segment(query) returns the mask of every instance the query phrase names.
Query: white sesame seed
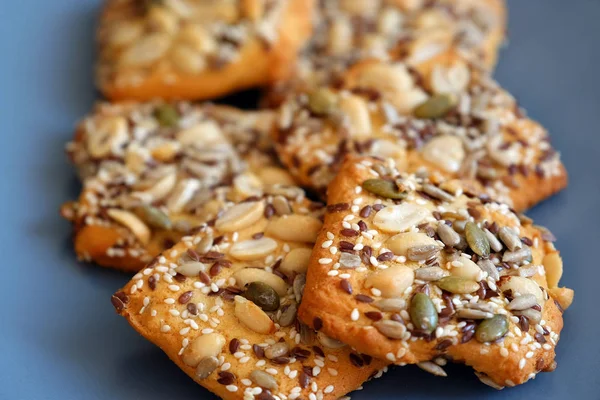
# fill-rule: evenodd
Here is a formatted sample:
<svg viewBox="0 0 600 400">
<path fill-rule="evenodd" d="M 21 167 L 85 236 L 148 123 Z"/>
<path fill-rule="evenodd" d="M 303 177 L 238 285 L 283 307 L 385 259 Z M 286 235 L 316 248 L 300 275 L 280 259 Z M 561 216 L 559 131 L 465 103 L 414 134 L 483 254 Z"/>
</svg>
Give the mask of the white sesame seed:
<svg viewBox="0 0 600 400">
<path fill-rule="evenodd" d="M 356 308 L 352 310 L 351 315 L 351 320 L 353 321 L 357 321 L 359 318 L 359 312 Z"/>
<path fill-rule="evenodd" d="M 171 305 L 175 303 L 175 299 L 171 298 L 166 298 L 164 301 L 164 303 Z"/>
<path fill-rule="evenodd" d="M 330 375 L 336 377 L 334 376 L 338 376 L 338 371 L 336 369 L 332 368 L 328 368 L 327 370 Z"/>
<path fill-rule="evenodd" d="M 244 358 L 239 359 L 239 363 L 243 364 L 248 362 L 250 359 L 250 357 L 246 356 L 247 357 L 242 357 Z"/>
<path fill-rule="evenodd" d="M 298 371 L 296 370 L 294 370 L 289 373 L 289 378 L 293 379 L 297 377 Z"/>
<path fill-rule="evenodd" d="M 333 240 L 326 240 L 328 241 L 324 241 L 321 246 L 323 248 L 328 248 L 333 244 Z"/>
<path fill-rule="evenodd" d="M 526 362 L 525 358 L 522 358 L 519 362 L 519 369 L 522 370 L 525 366 Z"/>
<path fill-rule="evenodd" d="M 314 366 L 316 367 L 313 367 L 312 372 L 313 376 L 318 376 L 320 374 L 321 370 L 322 369 L 318 366 Z"/>
<path fill-rule="evenodd" d="M 235 392 L 239 389 L 238 388 L 237 386 L 232 384 L 233 385 L 228 385 L 227 384 L 226 389 L 231 392 Z"/>
<path fill-rule="evenodd" d="M 277 375 L 278 373 L 277 369 L 273 368 L 267 368 L 265 371 L 270 374 L 273 375 Z"/>
<path fill-rule="evenodd" d="M 226 371 L 230 369 L 231 365 L 231 364 L 227 362 L 227 363 L 222 364 L 221 369 L 222 371 Z"/>
<path fill-rule="evenodd" d="M 508 349 L 504 348 L 501 348 L 500 353 L 501 356 L 506 358 L 507 356 L 508 358 L 509 353 Z"/>
<path fill-rule="evenodd" d="M 186 335 L 190 330 L 190 328 L 189 327 L 186 327 L 182 328 L 179 332 L 180 335 Z"/>
<path fill-rule="evenodd" d="M 326 235 L 327 239 L 330 239 L 331 240 L 335 238 L 334 234 L 331 232 L 327 232 Z"/>
<path fill-rule="evenodd" d="M 338 270 L 332 270 L 328 271 L 327 275 L 330 276 L 336 276 L 340 273 L 339 272 Z"/>
<path fill-rule="evenodd" d="M 526 353 L 525 357 L 528 359 L 532 358 L 534 356 L 534 352 L 532 351 L 528 351 L 530 352 Z"/>
<path fill-rule="evenodd" d="M 161 328 L 161 332 L 165 333 L 170 331 L 171 327 L 168 325 L 162 325 Z"/>
<path fill-rule="evenodd" d="M 323 392 L 325 393 L 329 393 L 333 392 L 334 388 L 334 386 L 332 385 L 330 385 L 326 387 Z"/>
<path fill-rule="evenodd" d="M 333 260 L 330 258 L 321 258 L 318 260 L 319 264 L 323 265 L 330 264 Z"/>
<path fill-rule="evenodd" d="M 386 359 L 392 362 L 395 362 L 396 360 L 396 359 L 395 355 L 391 352 L 390 352 L 386 354 Z"/>
</svg>

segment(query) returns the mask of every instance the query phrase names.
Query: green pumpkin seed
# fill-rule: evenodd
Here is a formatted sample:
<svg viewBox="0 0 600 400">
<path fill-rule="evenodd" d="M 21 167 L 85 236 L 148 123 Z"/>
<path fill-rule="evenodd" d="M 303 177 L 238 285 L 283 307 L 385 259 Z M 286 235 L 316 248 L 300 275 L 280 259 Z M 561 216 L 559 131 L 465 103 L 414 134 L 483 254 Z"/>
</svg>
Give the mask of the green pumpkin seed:
<svg viewBox="0 0 600 400">
<path fill-rule="evenodd" d="M 280 298 L 276 291 L 270 286 L 262 282 L 257 281 L 249 283 L 243 295 L 245 298 L 251 301 L 260 307 L 265 311 L 274 311 L 278 309 L 280 304 Z"/>
<path fill-rule="evenodd" d="M 386 180 L 380 179 L 369 179 L 363 182 L 362 187 L 366 190 L 374 194 L 385 198 L 394 199 L 403 199 L 407 196 L 406 192 L 399 191 L 395 183 Z"/>
<path fill-rule="evenodd" d="M 151 226 L 156 228 L 168 230 L 172 229 L 172 223 L 167 214 L 158 208 L 148 205 L 141 205 L 143 206 L 137 207 L 136 212 L 141 219 L 145 222 Z"/>
<path fill-rule="evenodd" d="M 320 89 L 317 89 L 308 94 L 308 105 L 310 110 L 315 114 L 319 115 L 323 115 L 330 114 L 334 109 L 337 103 L 337 97 L 335 93 L 328 89 L 324 88 Z"/>
<path fill-rule="evenodd" d="M 508 331 L 509 327 L 509 323 L 507 318 L 505 315 L 497 314 L 490 318 L 485 320 L 480 323 L 476 330 L 475 335 L 476 339 L 481 343 L 492 342 L 497 340 L 503 337 Z"/>
<path fill-rule="evenodd" d="M 430 119 L 443 117 L 457 104 L 457 100 L 456 96 L 449 94 L 439 94 L 431 97 L 426 101 L 415 108 L 414 115 L 418 118 L 426 118 Z"/>
<path fill-rule="evenodd" d="M 438 316 L 436 308 L 429 296 L 423 293 L 416 293 L 411 302 L 409 312 L 413 324 L 418 329 L 423 331 L 429 334 L 434 331 L 438 323 Z"/>
<path fill-rule="evenodd" d="M 467 294 L 475 292 L 479 289 L 479 284 L 475 281 L 461 277 L 455 276 L 447 276 L 435 282 L 436 285 L 440 288 L 451 293 L 458 294 Z"/>
<path fill-rule="evenodd" d="M 490 244 L 486 235 L 485 232 L 474 223 L 469 221 L 465 226 L 465 232 L 466 240 L 469 246 L 474 252 L 480 256 L 485 257 L 489 256 L 490 252 Z"/>
<path fill-rule="evenodd" d="M 172 105 L 168 104 L 163 104 L 158 107 L 154 112 L 154 117 L 157 119 L 161 126 L 166 127 L 172 127 L 176 126 L 178 122 L 180 117 L 179 113 Z"/>
</svg>

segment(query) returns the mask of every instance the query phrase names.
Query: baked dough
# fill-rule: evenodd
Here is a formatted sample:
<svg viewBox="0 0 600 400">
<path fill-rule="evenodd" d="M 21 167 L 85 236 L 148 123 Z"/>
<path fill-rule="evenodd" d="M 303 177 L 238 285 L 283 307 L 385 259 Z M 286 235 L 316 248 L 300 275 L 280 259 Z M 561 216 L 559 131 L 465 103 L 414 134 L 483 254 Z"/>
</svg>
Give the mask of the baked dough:
<svg viewBox="0 0 600 400">
<path fill-rule="evenodd" d="M 526 209 L 564 188 L 567 183 L 567 176 L 558 153 L 550 146 L 548 134 L 544 128 L 524 115 L 514 98 L 497 84 L 486 71 L 467 61 L 453 50 L 416 65 L 394 60 L 384 61 L 373 59 L 359 61 L 343 73 L 342 79 L 308 91 L 300 90 L 283 104 L 274 134 L 276 149 L 282 162 L 301 183 L 323 194 L 338 168 L 344 154 L 353 153 L 394 158 L 402 169 L 412 172 L 436 174 L 465 180 L 471 190 L 488 195 L 521 211 Z"/>
<path fill-rule="evenodd" d="M 513 213 L 506 205 L 484 201 L 463 193 L 457 181 L 434 182 L 399 172 L 392 160 L 348 156 L 329 190 L 327 212 L 310 260 L 303 302 L 299 311 L 300 319 L 324 333 L 365 353 L 401 365 L 414 363 L 437 375 L 446 375 L 439 365 L 451 360 L 472 366 L 482 381 L 495 387 L 514 386 L 533 378 L 538 372 L 554 370 L 555 348 L 563 325 L 562 312 L 572 302 L 573 290 L 557 287 L 562 269 L 562 261 L 552 243 L 545 240 L 548 234 L 532 225 L 531 221 Z"/>
<path fill-rule="evenodd" d="M 111 298 L 116 309 L 139 333 L 162 349 L 181 369 L 198 383 L 224 399 L 336 399 L 360 386 L 369 377 L 378 376 L 387 363 L 353 351 L 348 347 L 308 328 L 296 320 L 296 309 L 301 297 L 307 259 L 321 224 L 323 206 L 304 199 L 302 190 L 287 194 L 250 199 L 232 206 L 210 226 L 204 225 L 195 236 L 185 236 L 182 241 L 158 257 L 139 273 L 119 292 Z"/>
<path fill-rule="evenodd" d="M 83 180 L 83 189 L 78 202 L 65 204 L 62 214 L 73 223 L 75 250 L 79 258 L 105 266 L 136 272 L 155 256 L 179 241 L 182 236 L 215 216 L 226 203 L 269 192 L 275 188 L 293 184 L 292 178 L 276 163 L 268 134 L 273 118 L 271 112 L 245 112 L 228 107 L 209 105 L 193 105 L 184 102 L 172 103 L 156 101 L 148 103 L 99 104 L 93 113 L 79 124 L 74 141 L 67 145 L 69 155 Z"/>
<path fill-rule="evenodd" d="M 321 83 L 332 80 L 358 60 L 369 58 L 389 59 L 389 51 L 394 50 L 397 56 L 408 63 L 419 64 L 451 48 L 486 69 L 492 70 L 495 66 L 499 49 L 505 39 L 506 21 L 506 6 L 504 0 L 436 0 L 432 1 L 378 0 L 330 0 L 318 2 L 313 18 L 314 30 L 313 36 L 299 58 L 293 77 L 270 88 L 263 98 L 263 104 L 272 107 L 279 105 L 288 94 L 299 87 L 319 87 Z"/>
<path fill-rule="evenodd" d="M 101 92 L 111 100 L 150 100 L 158 97 L 166 99 L 209 99 L 244 89 L 265 85 L 287 77 L 295 64 L 297 52 L 310 35 L 313 0 L 218 0 L 167 0 L 163 1 L 107 0 L 101 18 L 97 36 L 99 51 L 96 80 Z"/>
</svg>

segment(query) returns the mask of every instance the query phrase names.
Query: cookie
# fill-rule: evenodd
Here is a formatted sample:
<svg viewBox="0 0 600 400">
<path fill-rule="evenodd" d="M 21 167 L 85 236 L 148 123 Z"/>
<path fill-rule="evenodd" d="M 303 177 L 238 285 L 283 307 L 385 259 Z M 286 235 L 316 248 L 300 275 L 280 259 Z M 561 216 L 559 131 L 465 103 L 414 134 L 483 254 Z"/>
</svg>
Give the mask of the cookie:
<svg viewBox="0 0 600 400">
<path fill-rule="evenodd" d="M 409 65 L 417 65 L 451 48 L 490 70 L 495 66 L 498 50 L 505 38 L 506 6 L 503 0 L 471 1 L 467 0 L 404 1 L 390 0 L 376 1 L 331 0 L 318 2 L 313 19 L 315 28 L 313 36 L 301 54 L 293 78 L 279 83 L 268 91 L 262 102 L 268 106 L 277 106 L 294 87 L 316 87 L 338 75 L 358 60 L 372 57 L 387 60 L 391 49 Z"/>
<path fill-rule="evenodd" d="M 463 192 L 458 181 L 438 182 L 399 172 L 392 160 L 348 156 L 329 190 L 327 212 L 310 260 L 303 302 L 299 310 L 299 318 L 310 326 L 367 354 L 398 364 L 415 364 L 432 373 L 446 376 L 440 365 L 450 360 L 471 366 L 483 382 L 497 388 L 517 385 L 535 377 L 537 373 L 555 369 L 555 350 L 563 324 L 562 313 L 572 302 L 573 290 L 557 287 L 562 271 L 562 262 L 547 230 L 535 227 L 530 220 L 513 213 L 506 205 L 480 199 Z"/>
<path fill-rule="evenodd" d="M 228 107 L 209 105 L 193 105 L 184 102 L 172 103 L 156 101 L 148 103 L 99 104 L 94 112 L 80 123 L 73 141 L 67 147 L 69 155 L 84 182 L 83 189 L 78 202 L 65 205 L 62 210 L 63 215 L 73 223 L 75 250 L 79 258 L 105 266 L 136 272 L 155 256 L 179 241 L 181 237 L 215 216 L 226 203 L 282 189 L 294 183 L 291 177 L 275 162 L 268 132 L 273 119 L 271 112 L 245 112 Z"/>
<path fill-rule="evenodd" d="M 243 89 L 265 85 L 287 77 L 292 69 L 299 49 L 310 35 L 312 0 L 222 0 L 217 2 L 206 0 L 179 0 L 157 1 L 135 0 L 107 0 L 101 16 L 97 35 L 99 58 L 96 74 L 97 85 L 105 96 L 112 100 L 150 100 L 158 97 L 168 99 L 205 99 L 217 97 Z"/>
<path fill-rule="evenodd" d="M 467 61 L 453 50 L 421 64 L 414 68 L 400 61 L 363 60 L 356 63 L 345 72 L 342 79 L 312 90 L 298 92 L 283 104 L 274 134 L 277 151 L 283 163 L 301 183 L 323 194 L 338 168 L 345 153 L 393 157 L 408 172 L 425 172 L 465 180 L 474 191 L 484 193 L 521 211 L 548 197 L 566 186 L 567 176 L 558 153 L 550 146 L 548 133 L 541 125 L 526 117 L 513 97 L 498 85 L 486 71 Z"/>
<path fill-rule="evenodd" d="M 181 369 L 198 383 L 224 399 L 336 399 L 360 386 L 369 377 L 378 376 L 388 363 L 358 353 L 341 343 L 308 328 L 296 319 L 296 310 L 301 300 L 308 258 L 320 227 L 323 205 L 305 200 L 300 190 L 295 197 L 282 195 L 249 198 L 230 207 L 211 224 L 202 226 L 195 235 L 183 237 L 182 241 L 160 255 L 111 298 L 118 312 L 143 336 L 161 348 Z"/>
</svg>

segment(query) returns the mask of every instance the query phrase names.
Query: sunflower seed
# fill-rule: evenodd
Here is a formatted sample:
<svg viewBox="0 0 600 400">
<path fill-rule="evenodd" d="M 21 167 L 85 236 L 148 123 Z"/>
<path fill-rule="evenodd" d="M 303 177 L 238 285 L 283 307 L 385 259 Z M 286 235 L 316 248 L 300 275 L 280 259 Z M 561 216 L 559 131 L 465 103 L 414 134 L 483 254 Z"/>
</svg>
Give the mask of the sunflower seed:
<svg viewBox="0 0 600 400">
<path fill-rule="evenodd" d="M 278 215 L 284 215 L 291 214 L 292 210 L 288 201 L 284 196 L 278 195 L 273 198 L 272 203 L 272 204 L 276 211 Z"/>
<path fill-rule="evenodd" d="M 284 327 L 291 326 L 295 322 L 297 313 L 297 304 L 294 300 L 288 305 L 283 307 L 281 314 L 278 320 L 279 324 Z"/>
<path fill-rule="evenodd" d="M 511 252 L 521 248 L 522 247 L 522 243 L 520 239 L 516 233 L 512 229 L 508 227 L 502 227 L 498 232 L 498 236 Z"/>
<path fill-rule="evenodd" d="M 255 370 L 251 372 L 250 377 L 253 383 L 263 388 L 271 390 L 277 390 L 278 386 L 277 382 L 273 376 L 266 372 L 259 370 Z"/>
<path fill-rule="evenodd" d="M 437 232 L 440 238 L 445 245 L 453 247 L 459 244 L 461 238 L 459 234 L 453 229 L 449 226 L 442 222 L 438 224 Z"/>
<path fill-rule="evenodd" d="M 503 247 L 501 243 L 496 237 L 496 236 L 487 229 L 483 229 L 484 233 L 485 233 L 491 248 L 494 252 L 498 252 L 501 251 Z"/>
<path fill-rule="evenodd" d="M 381 299 L 371 303 L 376 307 L 382 311 L 387 312 L 399 312 L 406 308 L 406 302 L 404 299 L 396 298 L 391 298 L 387 299 Z"/>
<path fill-rule="evenodd" d="M 355 268 L 360 267 L 361 263 L 362 263 L 361 258 L 357 255 L 345 252 L 342 252 L 339 260 L 341 269 L 342 268 L 351 269 Z"/>
<path fill-rule="evenodd" d="M 503 255 L 502 260 L 503 262 L 520 263 L 524 261 L 531 261 L 532 257 L 531 249 L 527 246 L 522 247 L 522 248 L 515 251 L 505 252 Z"/>
<path fill-rule="evenodd" d="M 486 319 L 491 318 L 495 315 L 492 313 L 480 310 L 463 308 L 465 309 L 456 310 L 456 314 L 458 318 L 467 319 Z"/>
<path fill-rule="evenodd" d="M 436 281 L 444 277 L 446 273 L 442 268 L 438 267 L 423 267 L 415 270 L 415 278 L 420 280 L 427 281 Z"/>
<path fill-rule="evenodd" d="M 436 186 L 431 184 L 424 184 L 422 187 L 423 191 L 430 196 L 437 199 L 444 201 L 451 202 L 454 198 L 452 195 Z"/>
<path fill-rule="evenodd" d="M 399 322 L 391 320 L 381 320 L 374 323 L 373 326 L 381 333 L 385 336 L 392 339 L 402 339 L 406 331 L 405 325 Z"/>
<path fill-rule="evenodd" d="M 306 282 L 306 278 L 305 274 L 299 274 L 295 276 L 292 286 L 295 297 L 295 298 L 298 303 L 300 302 L 302 298 L 303 292 Z"/>
<path fill-rule="evenodd" d="M 440 245 L 434 244 L 436 245 L 428 245 L 414 246 L 408 249 L 407 258 L 412 261 L 422 261 L 427 260 L 433 257 L 438 254 L 441 249 Z"/>
<path fill-rule="evenodd" d="M 515 315 L 527 317 L 531 323 L 536 324 L 537 324 L 541 321 L 542 317 L 542 313 L 532 308 L 527 308 L 529 309 L 521 310 L 514 310 L 513 313 Z"/>
<path fill-rule="evenodd" d="M 429 361 L 424 361 L 426 362 L 421 362 L 417 363 L 417 366 L 423 370 L 432 374 L 438 376 L 446 377 L 447 375 L 443 368 L 433 362 Z"/>
<path fill-rule="evenodd" d="M 516 310 L 520 311 L 525 310 L 534 306 L 537 304 L 537 297 L 532 294 L 525 294 L 516 297 L 508 304 L 507 309 L 510 310 Z"/>
<path fill-rule="evenodd" d="M 497 281 L 500 277 L 497 269 L 495 265 L 488 259 L 480 259 L 477 263 L 477 264 L 481 269 L 483 271 L 487 273 L 489 277 L 490 277 L 495 281 Z"/>
<path fill-rule="evenodd" d="M 201 360 L 199 364 L 197 365 L 195 374 L 198 379 L 204 379 L 208 377 L 219 365 L 219 361 L 215 356 L 211 356 L 205 358 Z"/>
<path fill-rule="evenodd" d="M 279 357 L 285 356 L 288 354 L 289 350 L 289 346 L 284 342 L 279 342 L 277 343 L 272 345 L 268 347 L 265 351 L 265 357 L 269 359 L 273 359 Z"/>
</svg>

